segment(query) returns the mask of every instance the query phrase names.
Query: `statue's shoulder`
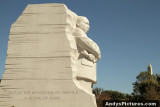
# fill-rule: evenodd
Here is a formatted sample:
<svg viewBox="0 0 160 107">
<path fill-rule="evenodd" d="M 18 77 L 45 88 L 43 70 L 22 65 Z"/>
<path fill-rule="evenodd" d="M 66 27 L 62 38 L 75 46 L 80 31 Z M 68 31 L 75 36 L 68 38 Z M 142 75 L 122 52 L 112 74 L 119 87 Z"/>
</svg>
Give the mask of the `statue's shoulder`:
<svg viewBox="0 0 160 107">
<path fill-rule="evenodd" d="M 87 37 L 86 33 L 81 29 L 80 28 L 76 28 L 74 31 L 73 36 L 78 37 Z"/>
</svg>

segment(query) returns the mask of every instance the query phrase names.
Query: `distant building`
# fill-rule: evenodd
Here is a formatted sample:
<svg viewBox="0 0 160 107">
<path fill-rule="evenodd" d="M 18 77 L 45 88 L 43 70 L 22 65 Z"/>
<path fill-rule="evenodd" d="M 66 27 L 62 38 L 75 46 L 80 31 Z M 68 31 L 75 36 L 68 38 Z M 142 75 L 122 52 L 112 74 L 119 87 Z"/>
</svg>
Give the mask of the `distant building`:
<svg viewBox="0 0 160 107">
<path fill-rule="evenodd" d="M 151 74 L 152 76 L 153 74 L 152 67 L 150 63 L 148 66 L 148 69 L 147 69 Z"/>
</svg>

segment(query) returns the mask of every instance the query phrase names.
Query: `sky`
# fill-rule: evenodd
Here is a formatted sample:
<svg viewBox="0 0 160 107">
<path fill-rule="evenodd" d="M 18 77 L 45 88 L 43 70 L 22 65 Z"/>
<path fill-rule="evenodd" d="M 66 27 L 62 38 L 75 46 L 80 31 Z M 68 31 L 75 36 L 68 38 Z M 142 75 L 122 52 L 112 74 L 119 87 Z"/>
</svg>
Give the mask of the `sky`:
<svg viewBox="0 0 160 107">
<path fill-rule="evenodd" d="M 101 58 L 98 62 L 97 67 L 97 83 L 93 86 L 102 88 L 106 90 L 111 90 L 118 91 L 129 94 L 133 92 L 133 87 L 132 83 L 136 82 L 136 76 L 141 72 L 147 70 L 148 63 L 151 63 L 153 68 L 153 73 L 156 74 L 156 73 L 160 74 L 160 0 L 0 0 L 0 78 L 5 71 L 5 65 L 6 55 L 8 44 L 8 39 L 11 26 L 21 14 L 25 8 L 29 4 L 54 3 L 62 3 L 66 5 L 69 9 L 75 13 L 80 16 L 84 16 L 88 18 L 90 22 L 90 29 L 88 33 L 87 32 L 88 37 L 95 41 L 99 45 L 101 52 Z"/>
</svg>

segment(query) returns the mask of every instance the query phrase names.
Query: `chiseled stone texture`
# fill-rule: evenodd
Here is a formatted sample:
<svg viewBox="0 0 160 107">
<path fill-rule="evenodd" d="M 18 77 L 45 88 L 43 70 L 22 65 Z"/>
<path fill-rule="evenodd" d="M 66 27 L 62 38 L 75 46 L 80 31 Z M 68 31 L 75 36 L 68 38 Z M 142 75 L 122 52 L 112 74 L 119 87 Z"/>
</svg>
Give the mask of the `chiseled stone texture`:
<svg viewBox="0 0 160 107">
<path fill-rule="evenodd" d="M 77 27 L 77 19 L 78 15 L 69 10 L 64 4 L 56 4 L 34 4 L 28 5 L 21 15 L 11 27 L 9 39 L 8 44 L 8 48 L 5 68 L 6 68 L 0 84 L 0 107 L 96 107 L 95 97 L 92 93 L 92 86 L 96 81 L 96 62 L 83 56 L 80 57 L 81 53 L 79 51 L 77 43 L 78 39 L 75 38 L 75 30 Z"/>
</svg>

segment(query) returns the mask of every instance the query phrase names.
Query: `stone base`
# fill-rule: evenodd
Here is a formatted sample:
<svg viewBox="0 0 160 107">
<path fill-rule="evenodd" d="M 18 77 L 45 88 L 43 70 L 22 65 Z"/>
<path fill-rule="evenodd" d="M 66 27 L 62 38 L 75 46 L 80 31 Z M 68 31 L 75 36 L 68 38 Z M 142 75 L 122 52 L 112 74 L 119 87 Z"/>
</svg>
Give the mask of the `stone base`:
<svg viewBox="0 0 160 107">
<path fill-rule="evenodd" d="M 89 95 L 85 92 L 82 90 L 77 88 L 73 82 L 72 80 L 14 80 L 15 84 L 14 85 L 12 80 L 7 80 L 3 82 L 2 82 L 1 86 L 4 91 L 2 91 L 1 90 L 0 107 L 13 107 L 11 106 L 18 107 L 96 107 L 96 104 L 92 103 L 95 102 L 95 96 L 93 95 Z M 7 86 L 6 84 L 7 82 Z M 66 85 L 67 83 L 67 87 Z"/>
</svg>

